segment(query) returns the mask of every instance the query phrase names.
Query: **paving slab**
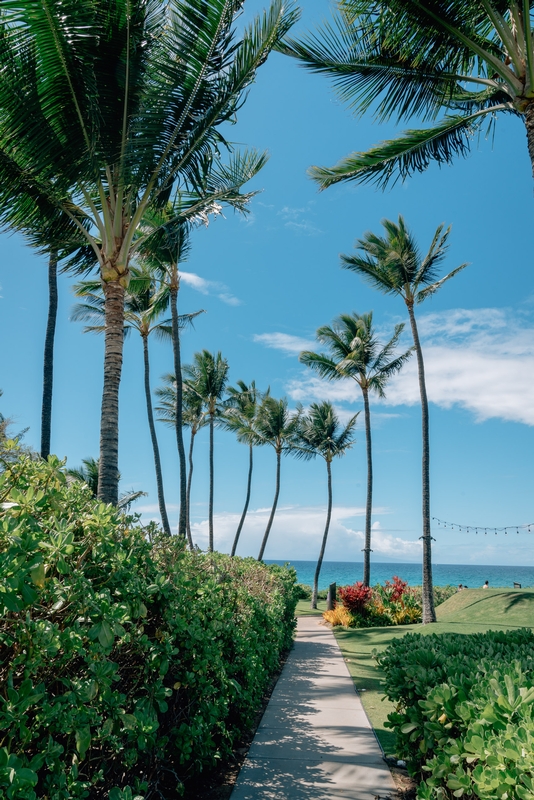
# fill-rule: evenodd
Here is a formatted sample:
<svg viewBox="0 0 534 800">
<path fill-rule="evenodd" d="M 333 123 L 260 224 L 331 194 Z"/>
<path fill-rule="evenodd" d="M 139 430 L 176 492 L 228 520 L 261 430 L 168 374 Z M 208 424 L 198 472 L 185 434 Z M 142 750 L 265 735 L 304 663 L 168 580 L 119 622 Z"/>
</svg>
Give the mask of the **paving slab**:
<svg viewBox="0 0 534 800">
<path fill-rule="evenodd" d="M 231 800 L 368 800 L 384 800 L 395 797 L 395 786 L 379 745 L 354 687 L 353 682 L 333 634 L 317 617 L 299 617 L 295 643 L 273 692 L 231 796 Z"/>
</svg>

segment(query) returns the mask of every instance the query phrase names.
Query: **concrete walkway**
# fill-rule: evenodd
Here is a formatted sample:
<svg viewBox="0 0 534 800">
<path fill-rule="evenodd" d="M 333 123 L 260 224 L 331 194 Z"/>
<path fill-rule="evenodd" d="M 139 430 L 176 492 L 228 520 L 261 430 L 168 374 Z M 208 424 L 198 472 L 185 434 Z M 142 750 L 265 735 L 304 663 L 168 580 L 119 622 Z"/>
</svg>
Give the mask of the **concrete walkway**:
<svg viewBox="0 0 534 800">
<path fill-rule="evenodd" d="M 394 783 L 354 686 L 338 645 L 331 630 L 320 623 L 320 617 L 299 617 L 296 641 L 271 697 L 231 796 L 231 800 L 332 800 L 342 798 L 349 800 L 383 800 L 395 796 Z"/>
</svg>

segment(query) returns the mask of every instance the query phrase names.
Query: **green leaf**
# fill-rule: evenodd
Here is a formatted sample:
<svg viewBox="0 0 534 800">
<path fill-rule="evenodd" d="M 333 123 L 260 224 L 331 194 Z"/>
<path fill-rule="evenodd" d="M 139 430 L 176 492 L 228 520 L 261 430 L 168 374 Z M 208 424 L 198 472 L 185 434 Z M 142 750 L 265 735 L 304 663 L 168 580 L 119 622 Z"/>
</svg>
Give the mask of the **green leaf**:
<svg viewBox="0 0 534 800">
<path fill-rule="evenodd" d="M 104 648 L 108 649 L 112 647 L 115 639 L 114 634 L 109 624 L 104 620 L 100 625 L 100 629 L 98 633 L 98 639 L 100 643 Z"/>
<path fill-rule="evenodd" d="M 85 726 L 81 728 L 76 730 L 75 733 L 76 748 L 80 756 L 80 760 L 83 760 L 88 749 L 89 749 L 91 742 L 91 731 L 89 726 Z"/>
</svg>

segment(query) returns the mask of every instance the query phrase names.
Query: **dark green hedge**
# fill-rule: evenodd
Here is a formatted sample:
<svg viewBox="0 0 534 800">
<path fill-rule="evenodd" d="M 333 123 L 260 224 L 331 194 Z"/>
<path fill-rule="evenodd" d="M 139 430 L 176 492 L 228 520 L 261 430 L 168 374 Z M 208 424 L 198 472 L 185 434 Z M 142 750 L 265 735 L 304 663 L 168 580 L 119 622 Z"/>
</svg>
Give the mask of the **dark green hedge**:
<svg viewBox="0 0 534 800">
<path fill-rule="evenodd" d="M 407 760 L 411 773 L 421 779 L 417 795 L 420 800 L 443 800 L 450 798 L 480 798 L 484 800 L 534 800 L 534 633 L 530 628 L 466 635 L 456 634 L 430 635 L 410 634 L 394 642 L 377 660 L 385 672 L 385 694 L 398 705 L 386 724 L 397 733 L 397 754 Z"/>
<path fill-rule="evenodd" d="M 0 731 L 0 795 L 12 800 L 98 798 L 170 797 L 182 791 L 183 784 L 228 754 L 233 743 L 252 718 L 282 652 L 291 645 L 297 592 L 294 571 L 245 559 L 186 552 L 178 538 L 157 537 L 151 542 L 137 521 L 93 500 L 90 491 L 78 482 L 68 483 L 59 462 L 51 457 L 48 464 L 24 456 L 13 464 L 5 462 L 0 481 L 0 503 L 17 503 L 0 511 Z"/>
</svg>

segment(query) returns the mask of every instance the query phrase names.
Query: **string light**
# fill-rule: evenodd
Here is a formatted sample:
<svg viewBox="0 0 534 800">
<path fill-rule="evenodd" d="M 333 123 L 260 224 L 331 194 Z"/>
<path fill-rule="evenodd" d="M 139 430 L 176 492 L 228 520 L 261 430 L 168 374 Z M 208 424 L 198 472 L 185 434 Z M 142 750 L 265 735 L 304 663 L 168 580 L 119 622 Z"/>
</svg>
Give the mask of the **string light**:
<svg viewBox="0 0 534 800">
<path fill-rule="evenodd" d="M 488 535 L 488 531 L 493 531 L 495 535 L 502 533 L 508 536 L 508 531 L 516 530 L 516 533 L 524 532 L 531 533 L 531 529 L 534 525 L 534 522 L 522 525 L 513 525 L 501 527 L 483 527 L 484 535 Z M 442 527 L 447 528 L 448 525 L 451 530 L 456 529 L 461 532 L 463 531 L 469 533 L 474 531 L 477 536 L 480 528 L 463 525 L 457 523 L 453 523 L 442 520 L 432 516 L 432 520 L 437 523 L 438 527 Z"/>
</svg>

